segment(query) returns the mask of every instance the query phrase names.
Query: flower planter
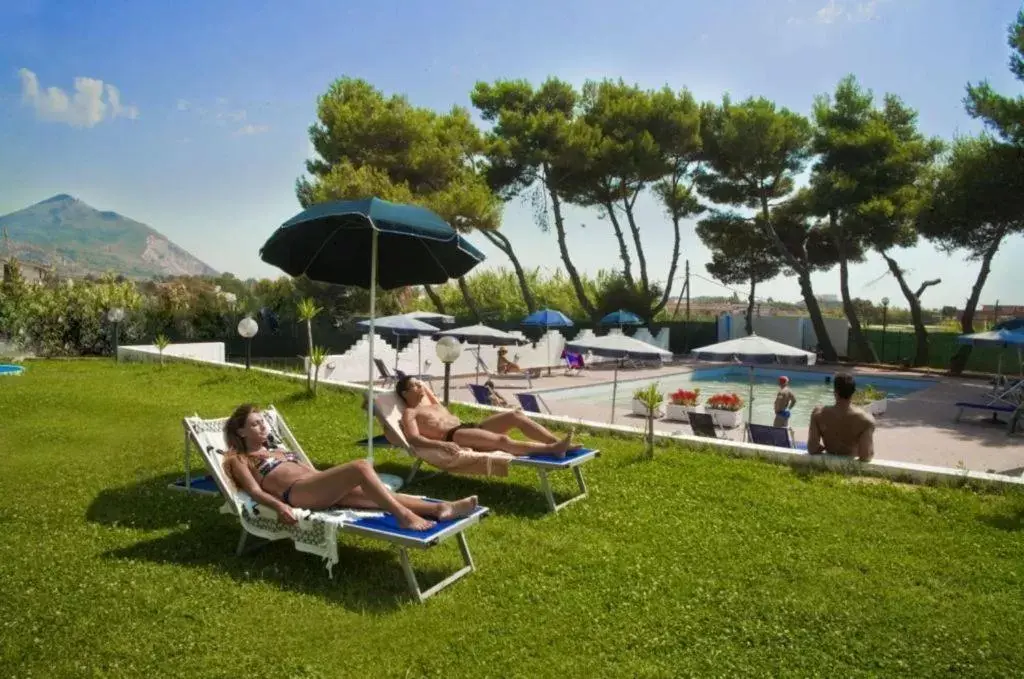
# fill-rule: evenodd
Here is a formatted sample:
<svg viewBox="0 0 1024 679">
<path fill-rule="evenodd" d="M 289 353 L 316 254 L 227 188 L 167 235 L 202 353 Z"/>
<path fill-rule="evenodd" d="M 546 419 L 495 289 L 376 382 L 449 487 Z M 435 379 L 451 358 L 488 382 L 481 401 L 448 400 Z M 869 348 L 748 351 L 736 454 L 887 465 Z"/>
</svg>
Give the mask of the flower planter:
<svg viewBox="0 0 1024 679">
<path fill-rule="evenodd" d="M 713 409 L 707 409 L 707 412 L 712 415 L 716 425 L 725 428 L 733 428 L 739 426 L 743 420 L 743 411 L 729 411 Z"/>
<path fill-rule="evenodd" d="M 696 406 L 691 406 L 671 404 L 667 404 L 665 407 L 665 418 L 669 420 L 684 422 L 690 421 L 687 413 L 697 411 L 698 407 Z"/>
<path fill-rule="evenodd" d="M 643 402 L 633 398 L 632 403 L 632 413 L 639 416 L 648 417 L 649 413 L 647 406 Z M 656 418 L 661 418 L 665 413 L 665 405 L 660 405 L 655 409 L 654 416 Z"/>
</svg>

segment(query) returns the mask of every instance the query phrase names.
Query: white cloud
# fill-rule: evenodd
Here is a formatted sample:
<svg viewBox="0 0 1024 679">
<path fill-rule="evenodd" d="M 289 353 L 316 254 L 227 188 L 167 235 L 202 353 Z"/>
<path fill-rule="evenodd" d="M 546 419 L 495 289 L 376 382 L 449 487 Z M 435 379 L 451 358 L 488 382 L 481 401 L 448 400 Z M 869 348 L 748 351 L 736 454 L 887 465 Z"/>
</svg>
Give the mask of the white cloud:
<svg viewBox="0 0 1024 679">
<path fill-rule="evenodd" d="M 60 88 L 51 86 L 43 89 L 36 74 L 29 69 L 21 68 L 18 73 L 21 83 L 21 92 L 22 102 L 33 107 L 38 117 L 43 120 L 67 124 L 73 127 L 86 128 L 92 127 L 105 120 L 121 117 L 134 120 L 140 115 L 137 106 L 122 104 L 119 89 L 113 85 L 94 78 L 78 77 L 74 78 L 74 93 L 70 94 Z"/>
<path fill-rule="evenodd" d="M 828 24 L 833 23 L 844 15 L 845 11 L 844 7 L 835 0 L 829 0 L 828 4 L 816 11 L 816 20 L 820 23 Z"/>
<path fill-rule="evenodd" d="M 829 0 L 826 4 L 816 10 L 811 20 L 815 23 L 828 25 L 843 22 L 859 23 L 879 18 L 879 5 L 890 0 L 862 0 L 855 2 L 848 0 Z M 790 25 L 800 25 L 805 23 L 805 18 L 798 16 L 790 16 L 786 23 Z"/>
<path fill-rule="evenodd" d="M 228 99 L 223 97 L 218 97 L 213 101 L 212 105 L 193 102 L 185 99 L 178 99 L 176 105 L 177 111 L 191 113 L 202 123 L 211 123 L 220 127 L 231 127 L 235 135 L 252 135 L 264 133 L 270 129 L 269 125 L 249 122 L 249 112 L 243 108 L 232 107 Z"/>
<path fill-rule="evenodd" d="M 237 130 L 235 134 L 244 135 L 251 135 L 264 133 L 269 131 L 269 126 L 260 124 L 246 124 Z"/>
</svg>

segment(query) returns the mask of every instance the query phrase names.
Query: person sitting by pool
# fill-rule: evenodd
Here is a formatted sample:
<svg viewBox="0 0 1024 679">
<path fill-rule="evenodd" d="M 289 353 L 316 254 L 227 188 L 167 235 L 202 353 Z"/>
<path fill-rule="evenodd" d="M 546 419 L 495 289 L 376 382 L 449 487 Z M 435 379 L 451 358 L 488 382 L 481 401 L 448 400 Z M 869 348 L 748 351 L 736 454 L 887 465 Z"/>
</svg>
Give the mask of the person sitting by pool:
<svg viewBox="0 0 1024 679">
<path fill-rule="evenodd" d="M 487 380 L 484 384 L 488 394 L 488 399 L 491 405 L 497 407 L 510 407 L 510 405 L 506 399 L 498 393 L 493 380 Z"/>
<path fill-rule="evenodd" d="M 547 454 L 563 458 L 566 452 L 581 447 L 571 442 L 572 434 L 560 439 L 540 424 L 532 420 L 519 410 L 505 412 L 488 417 L 478 423 L 464 423 L 429 395 L 425 385 L 415 377 L 407 376 L 398 380 L 395 390 L 406 406 L 400 424 L 411 446 L 438 449 L 457 454 L 463 448 L 484 452 L 503 452 L 518 456 L 537 454 Z M 527 437 L 528 441 L 515 440 L 507 435 L 513 429 L 517 429 Z"/>
<path fill-rule="evenodd" d="M 835 375 L 833 382 L 835 406 L 817 406 L 812 413 L 809 428 L 807 449 L 810 454 L 830 453 L 835 455 L 854 456 L 864 462 L 870 461 L 874 456 L 873 439 L 875 424 L 873 416 L 851 403 L 851 399 L 856 390 L 855 380 L 852 374 L 841 372 Z"/>
<path fill-rule="evenodd" d="M 292 453 L 282 449 L 272 441 L 268 424 L 259 408 L 251 404 L 244 404 L 237 407 L 224 425 L 224 435 L 228 445 L 225 466 L 234 482 L 257 502 L 275 510 L 283 524 L 294 524 L 297 520 L 291 510 L 296 507 L 313 510 L 341 507 L 385 510 L 393 515 L 400 527 L 410 530 L 427 530 L 436 524 L 431 519 L 445 521 L 463 517 L 473 512 L 479 502 L 475 494 L 454 502 L 429 502 L 413 496 L 394 493 L 385 486 L 367 460 L 360 459 L 319 471 Z"/>
<path fill-rule="evenodd" d="M 797 403 L 797 399 L 792 391 L 789 387 L 789 378 L 786 376 L 780 376 L 778 380 L 779 384 L 779 390 L 775 398 L 774 405 L 775 418 L 773 424 L 774 427 L 779 427 L 784 428 L 788 427 L 792 407 Z"/>
</svg>

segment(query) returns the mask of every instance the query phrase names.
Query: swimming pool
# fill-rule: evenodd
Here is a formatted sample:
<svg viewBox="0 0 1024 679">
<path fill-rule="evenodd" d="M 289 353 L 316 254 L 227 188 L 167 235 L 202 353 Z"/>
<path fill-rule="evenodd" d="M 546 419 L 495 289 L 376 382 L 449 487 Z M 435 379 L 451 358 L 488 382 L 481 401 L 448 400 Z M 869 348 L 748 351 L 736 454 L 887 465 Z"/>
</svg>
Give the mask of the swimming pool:
<svg viewBox="0 0 1024 679">
<path fill-rule="evenodd" d="M 20 375 L 24 372 L 24 368 L 20 366 L 8 364 L 0 364 L 0 376 L 11 376 Z"/>
<path fill-rule="evenodd" d="M 797 404 L 792 410 L 790 426 L 796 429 L 806 428 L 814 406 L 832 404 L 834 400 L 832 384 L 825 382 L 826 377 L 831 378 L 831 373 L 769 368 L 754 368 L 754 378 L 752 418 L 754 423 L 772 424 L 774 417 L 773 402 L 778 389 L 778 377 L 784 375 L 790 377 L 790 387 L 797 399 Z M 630 412 L 633 391 L 657 381 L 660 391 L 666 395 L 681 388 L 701 388 L 701 404 L 712 394 L 724 392 L 736 392 L 746 400 L 749 392 L 749 368 L 740 366 L 699 368 L 691 372 L 667 374 L 656 379 L 620 380 L 616 400 L 616 413 Z M 555 412 L 559 412 L 557 403 L 579 403 L 611 406 L 612 383 L 603 383 L 597 385 L 538 391 Z M 855 374 L 858 389 L 871 385 L 887 393 L 889 399 L 899 398 L 933 385 L 937 381 L 929 379 L 895 378 L 873 375 Z"/>
</svg>

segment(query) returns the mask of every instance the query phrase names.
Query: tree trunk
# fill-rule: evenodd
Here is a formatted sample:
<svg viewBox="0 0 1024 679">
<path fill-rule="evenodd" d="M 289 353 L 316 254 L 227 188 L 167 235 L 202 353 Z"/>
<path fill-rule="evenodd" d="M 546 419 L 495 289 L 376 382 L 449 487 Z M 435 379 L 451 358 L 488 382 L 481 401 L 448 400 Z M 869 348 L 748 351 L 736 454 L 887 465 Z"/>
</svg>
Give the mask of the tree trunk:
<svg viewBox="0 0 1024 679">
<path fill-rule="evenodd" d="M 829 336 L 819 304 L 814 294 L 810 278 L 809 270 L 805 268 L 802 272 L 798 272 L 798 281 L 813 328 L 817 337 L 818 347 L 821 351 L 825 362 L 838 362 L 838 356 Z"/>
<path fill-rule="evenodd" d="M 561 202 L 555 187 L 549 183 L 549 168 L 544 166 L 545 184 L 551 199 L 557 237 L 561 258 L 566 267 L 567 273 L 576 295 L 584 312 L 593 319 L 597 321 L 597 311 L 587 296 L 578 272 L 572 262 L 567 246 L 564 220 L 561 209 Z"/>
<path fill-rule="evenodd" d="M 756 279 L 751 276 L 750 283 L 746 320 L 745 327 L 747 335 L 752 335 L 754 332 L 752 320 L 755 302 Z"/>
<path fill-rule="evenodd" d="M 849 291 L 848 270 L 848 261 L 845 244 L 841 234 L 836 232 L 837 226 L 834 212 L 830 217 L 833 238 L 839 258 L 841 296 L 844 312 L 850 325 L 850 330 L 858 359 L 872 363 L 878 363 L 878 357 L 872 345 L 865 336 Z"/>
<path fill-rule="evenodd" d="M 680 251 L 681 238 L 680 227 L 680 221 L 677 209 L 673 209 L 672 219 L 674 235 L 673 247 L 668 274 L 665 284 L 661 299 L 656 305 L 652 311 L 652 317 L 657 315 L 660 311 L 664 309 L 670 299 Z M 673 177 L 672 189 L 674 194 L 678 181 Z"/>
<path fill-rule="evenodd" d="M 424 290 L 434 306 L 438 313 L 448 315 L 443 302 L 438 294 L 433 289 L 431 285 L 427 285 L 423 285 Z"/>
<path fill-rule="evenodd" d="M 649 292 L 650 288 L 646 261 L 640 235 L 639 229 L 635 221 L 633 210 L 634 205 L 638 194 L 634 194 L 632 200 L 624 196 L 623 203 L 629 225 L 632 233 L 639 265 L 642 289 L 645 294 Z"/>
<path fill-rule="evenodd" d="M 817 336 L 818 346 L 825 361 L 835 363 L 838 359 L 838 355 L 827 332 L 818 302 L 814 295 L 810 277 L 810 269 L 805 262 L 799 261 L 788 249 L 772 225 L 770 219 L 770 211 L 767 196 L 762 193 L 761 202 L 766 234 L 774 243 L 778 252 L 792 269 L 797 273 L 802 295 L 813 327 Z"/>
<path fill-rule="evenodd" d="M 604 208 L 612 224 L 615 235 L 619 245 L 620 257 L 623 262 L 623 274 L 630 287 L 635 288 L 635 282 L 632 273 L 631 259 L 621 226 L 615 213 L 615 208 L 610 199 L 604 203 Z"/>
<path fill-rule="evenodd" d="M 898 283 L 909 305 L 915 333 L 915 354 L 913 362 L 913 366 L 927 366 L 930 362 L 927 331 L 924 326 L 920 297 L 924 290 L 937 281 L 928 281 L 923 284 L 917 293 L 911 290 L 905 279 L 902 271 L 895 260 L 884 252 L 880 252 L 890 271 Z"/>
<path fill-rule="evenodd" d="M 973 319 L 980 297 L 981 292 L 989 274 L 991 262 L 999 248 L 1003 238 L 1003 232 L 1000 232 L 987 250 L 983 253 L 981 267 L 964 310 L 961 322 L 962 334 L 970 334 L 974 332 Z M 960 375 L 964 369 L 971 353 L 972 345 L 962 345 L 950 361 L 950 375 Z"/>
<path fill-rule="evenodd" d="M 459 288 L 464 298 L 470 313 L 477 323 L 482 322 L 482 316 L 479 307 L 474 298 L 464 277 L 460 277 L 456 279 Z"/>
<path fill-rule="evenodd" d="M 311 319 L 307 317 L 306 322 L 308 345 L 307 361 L 308 365 L 307 374 L 307 390 L 312 391 L 311 381 L 312 379 L 312 373 L 310 372 L 313 368 L 312 364 L 313 344 Z"/>
<path fill-rule="evenodd" d="M 530 314 L 534 313 L 537 309 L 536 301 L 528 284 L 523 267 L 514 252 L 511 244 L 507 237 L 497 231 L 489 231 L 485 230 L 480 232 L 508 257 L 512 264 L 520 287 L 524 302 Z"/>
</svg>

